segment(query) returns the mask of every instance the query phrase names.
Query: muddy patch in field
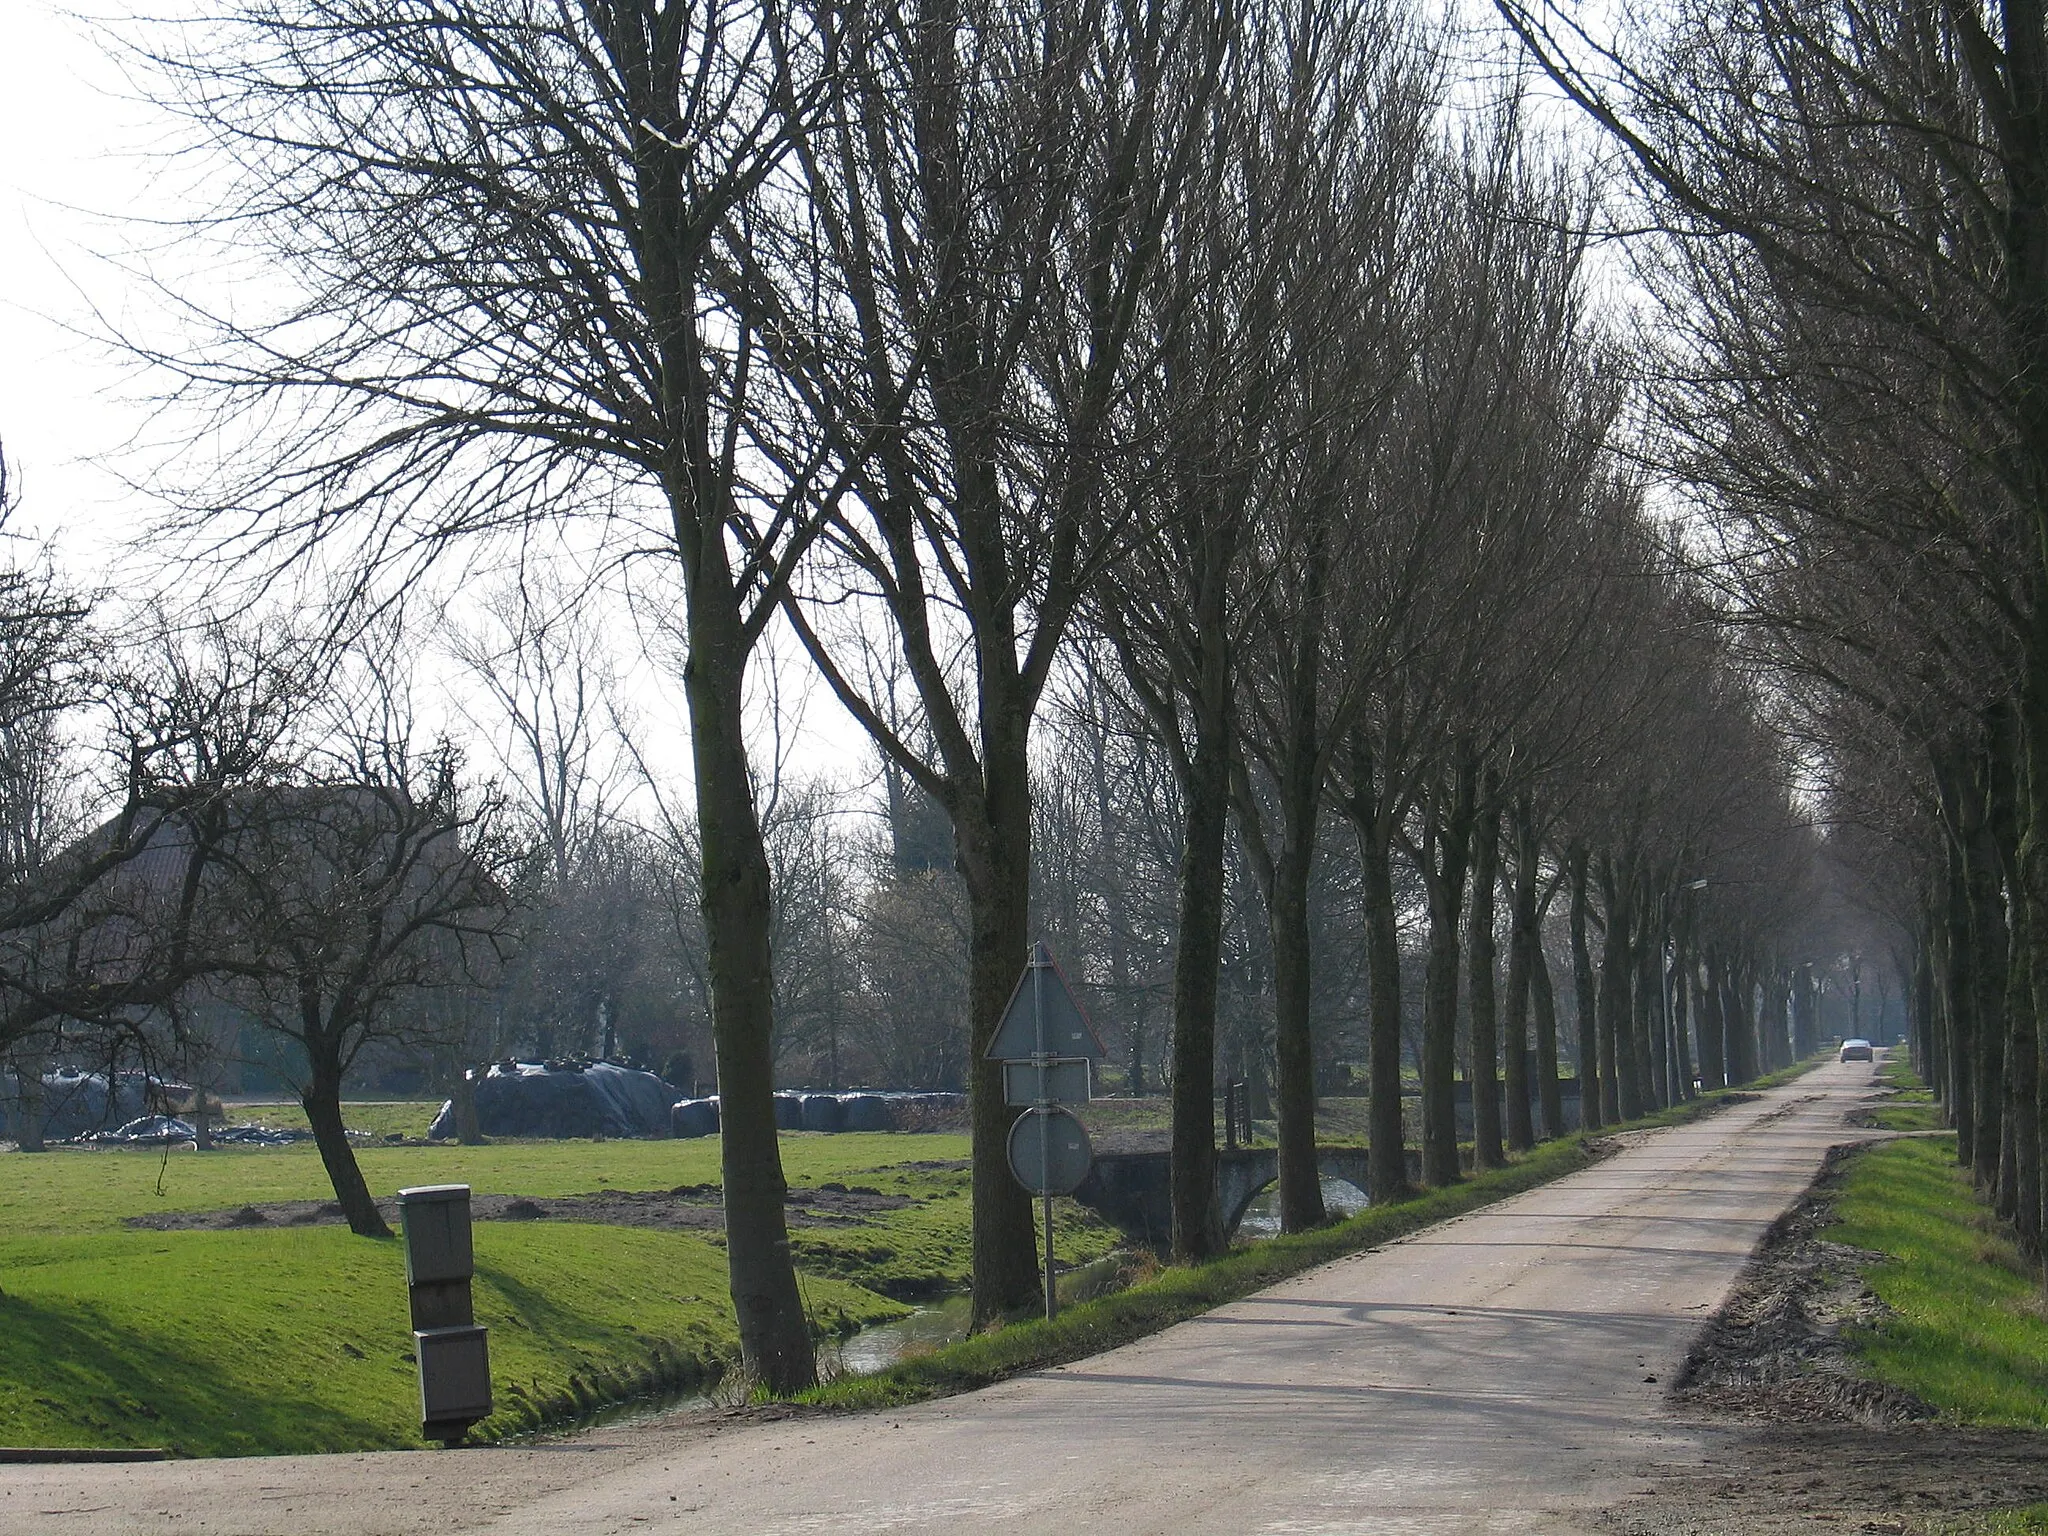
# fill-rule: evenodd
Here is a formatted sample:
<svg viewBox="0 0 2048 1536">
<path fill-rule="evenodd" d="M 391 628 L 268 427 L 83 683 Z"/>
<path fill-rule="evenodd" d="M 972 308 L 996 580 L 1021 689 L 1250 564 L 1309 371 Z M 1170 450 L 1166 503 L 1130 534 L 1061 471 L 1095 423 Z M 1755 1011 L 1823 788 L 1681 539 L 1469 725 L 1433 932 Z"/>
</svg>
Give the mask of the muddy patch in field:
<svg viewBox="0 0 2048 1536">
<path fill-rule="evenodd" d="M 472 1219 L 479 1221 L 561 1221 L 681 1230 L 723 1230 L 722 1194 L 716 1185 L 686 1185 L 663 1191 L 604 1191 L 565 1198 L 476 1194 L 471 1201 Z M 338 1224 L 344 1220 L 340 1207 L 331 1201 L 269 1202 L 213 1211 L 150 1213 L 127 1218 L 127 1226 L 154 1230 L 207 1230 Z M 917 1204 L 913 1199 L 864 1187 L 830 1183 L 818 1188 L 791 1188 L 786 1217 L 793 1227 L 861 1226 L 877 1214 Z M 396 1201 L 380 1201 L 378 1207 L 394 1230 L 400 1221 Z"/>
</svg>

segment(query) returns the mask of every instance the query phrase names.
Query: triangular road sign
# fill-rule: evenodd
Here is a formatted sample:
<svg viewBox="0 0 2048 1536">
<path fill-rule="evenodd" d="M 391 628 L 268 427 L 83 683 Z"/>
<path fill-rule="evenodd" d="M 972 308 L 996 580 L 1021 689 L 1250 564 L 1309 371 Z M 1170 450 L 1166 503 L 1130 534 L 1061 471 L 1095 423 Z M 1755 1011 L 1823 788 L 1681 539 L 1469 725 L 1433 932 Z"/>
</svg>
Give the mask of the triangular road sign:
<svg viewBox="0 0 2048 1536">
<path fill-rule="evenodd" d="M 1055 1057 L 1103 1060 L 1108 1055 L 1045 944 L 1041 941 L 1033 946 L 1032 956 L 1004 1012 L 987 1056 L 993 1060 L 1028 1061 L 1041 1050 Z M 1039 1034 L 1041 1014 L 1043 1022 L 1043 1045 Z"/>
</svg>

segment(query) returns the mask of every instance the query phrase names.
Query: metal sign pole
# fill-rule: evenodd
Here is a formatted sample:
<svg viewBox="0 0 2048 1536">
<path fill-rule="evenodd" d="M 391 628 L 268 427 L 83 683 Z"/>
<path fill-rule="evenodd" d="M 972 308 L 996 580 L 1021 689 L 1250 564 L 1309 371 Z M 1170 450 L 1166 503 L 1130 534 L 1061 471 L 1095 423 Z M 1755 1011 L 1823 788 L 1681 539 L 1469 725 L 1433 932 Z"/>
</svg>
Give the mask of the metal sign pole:
<svg viewBox="0 0 2048 1536">
<path fill-rule="evenodd" d="M 1034 942 L 1023 976 L 1009 999 L 986 1056 L 1003 1064 L 1005 1104 L 1025 1110 L 1011 1124 L 1006 1147 L 1009 1168 L 1020 1184 L 1041 1198 L 1039 1217 L 1043 1223 L 1043 1286 L 1048 1321 L 1057 1315 L 1052 1197 L 1078 1189 L 1088 1176 L 1093 1156 L 1085 1128 L 1065 1106 L 1087 1102 L 1092 1096 L 1092 1064 L 1107 1054 L 1045 944 Z"/>
</svg>

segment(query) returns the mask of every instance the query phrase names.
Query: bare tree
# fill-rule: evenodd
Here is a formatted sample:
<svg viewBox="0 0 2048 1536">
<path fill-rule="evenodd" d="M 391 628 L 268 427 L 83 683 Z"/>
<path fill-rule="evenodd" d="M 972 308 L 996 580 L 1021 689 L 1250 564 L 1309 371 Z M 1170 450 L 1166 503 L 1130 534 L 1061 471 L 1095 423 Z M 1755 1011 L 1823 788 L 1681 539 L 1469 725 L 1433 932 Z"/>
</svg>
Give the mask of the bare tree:
<svg viewBox="0 0 2048 1536">
<path fill-rule="evenodd" d="M 1433 86 L 1430 51 L 1384 6 L 1303 7 L 1281 4 L 1249 10 L 1225 66 L 1220 109 L 1185 211 L 1169 229 L 1162 280 L 1146 312 L 1162 365 L 1134 402 L 1134 437 L 1159 444 L 1158 471 L 1134 477 L 1145 533 L 1098 585 L 1097 620 L 1116 645 L 1129 681 L 1174 765 L 1184 811 L 1174 989 L 1175 1247 L 1185 1257 L 1215 1252 L 1223 1239 L 1213 1206 L 1213 1090 L 1231 764 L 1243 760 L 1239 708 L 1250 707 L 1256 725 L 1278 727 L 1273 679 L 1284 674 L 1315 716 L 1321 652 L 1349 609 L 1330 615 L 1320 588 L 1338 553 L 1342 490 L 1398 361 L 1406 205 Z M 1256 755 L 1289 759 L 1280 852 L 1274 856 L 1251 781 L 1241 771 L 1238 812 L 1268 891 L 1281 897 L 1273 937 L 1290 955 L 1280 1008 L 1288 1221 L 1297 1227 L 1319 1219 L 1319 1190 L 1312 1171 L 1313 1119 L 1307 1038 L 1307 891 L 1320 793 L 1298 788 L 1321 774 L 1322 742 L 1262 731 Z M 1269 652 L 1284 631 L 1292 664 Z M 1303 622 L 1272 631 L 1283 613 Z"/>
<path fill-rule="evenodd" d="M 483 599 L 475 622 L 450 625 L 448 649 L 483 698 L 475 703 L 469 689 L 455 691 L 455 707 L 494 752 L 525 812 L 543 834 L 555 881 L 566 882 L 579 861 L 587 840 L 602 831 L 624 798 L 626 774 L 618 753 L 607 750 L 607 737 L 618 708 L 610 655 L 600 642 L 584 594 L 540 573 L 522 570 Z"/>
<path fill-rule="evenodd" d="M 910 780 L 947 810 L 972 916 L 967 1038 L 974 1125 L 974 1313 L 980 1321 L 1032 1304 L 1039 1288 L 1030 1202 L 1007 1172 L 1003 1148 L 1015 1112 L 1004 1106 L 1000 1073 L 982 1058 L 1028 951 L 1031 725 L 1085 589 L 1117 546 L 1093 513 L 1126 449 L 1114 437 L 1118 408 L 1146 363 L 1133 344 L 1141 302 L 1207 110 L 1223 28 L 1209 5 L 1163 0 L 1129 9 L 1072 9 L 1031 0 L 981 0 L 954 8 L 883 7 L 867 36 L 832 35 L 847 56 L 853 101 L 839 122 L 804 145 L 810 212 L 804 243 L 782 259 L 789 360 L 843 419 L 882 424 L 834 516 L 828 552 L 788 617 L 841 701 Z M 887 624 L 919 703 L 927 750 L 892 726 L 890 701 L 873 696 L 850 663 L 866 641 L 830 625 Z"/>
<path fill-rule="evenodd" d="M 1610 28 L 1551 4 L 1503 0 L 1501 9 L 1557 80 L 1628 153 L 1653 218 L 1668 230 L 1681 315 L 1696 322 L 1689 394 L 1718 408 L 1671 418 L 1679 442 L 1697 446 L 1744 570 L 1766 576 L 1738 598 L 1791 667 L 1862 708 L 1893 715 L 1930 760 L 1949 857 L 1926 950 L 1938 960 L 1943 1098 L 1957 1119 L 1960 1152 L 1987 1186 L 2039 1185 L 2041 1006 L 2048 987 L 2048 789 L 2024 764 L 2039 757 L 2048 705 L 2048 567 L 2043 566 L 2048 490 L 2048 148 L 2037 128 L 2048 65 L 2039 14 L 2025 7 L 1860 0 L 1801 7 L 1770 0 L 1705 0 Z M 1743 1064 L 1753 978 L 1740 978 L 1719 1012 L 1737 1012 L 1733 1057 Z"/>
<path fill-rule="evenodd" d="M 742 447 L 768 414 L 786 448 L 808 422 L 839 439 L 762 361 L 763 307 L 746 274 L 761 221 L 781 219 L 776 169 L 834 97 L 836 31 L 770 0 L 697 7 L 652 0 L 597 6 L 502 0 L 242 0 L 205 21 L 149 33 L 143 63 L 235 176 L 195 237 L 271 263 L 295 297 L 265 320 L 180 305 L 192 338 L 173 348 L 143 348 L 195 398 L 218 406 L 213 428 L 238 447 L 184 488 L 185 527 L 207 550 L 290 559 L 327 547 L 401 581 L 456 542 L 589 512 L 622 519 L 625 548 L 658 553 L 676 569 L 693 758 L 707 967 L 720 1072 L 729 1271 L 745 1364 L 776 1392 L 809 1385 L 816 1368 L 789 1252 L 772 1107 L 770 877 L 750 777 L 742 706 L 747 663 L 816 527 L 815 451 L 799 445 L 779 475 Z"/>
<path fill-rule="evenodd" d="M 503 962 L 521 859 L 499 841 L 492 805 L 465 797 L 452 754 L 445 749 L 417 764 L 396 751 L 378 777 L 270 786 L 229 803 L 207 850 L 208 879 L 203 905 L 218 934 L 210 990 L 253 1017 L 261 1028 L 294 1042 L 305 1066 L 296 1083 L 338 1203 L 358 1235 L 389 1235 L 355 1161 L 340 1104 L 346 1075 L 363 1048 L 392 1037 L 418 1044 L 437 1021 L 408 995 L 428 988 L 487 987 Z"/>
</svg>

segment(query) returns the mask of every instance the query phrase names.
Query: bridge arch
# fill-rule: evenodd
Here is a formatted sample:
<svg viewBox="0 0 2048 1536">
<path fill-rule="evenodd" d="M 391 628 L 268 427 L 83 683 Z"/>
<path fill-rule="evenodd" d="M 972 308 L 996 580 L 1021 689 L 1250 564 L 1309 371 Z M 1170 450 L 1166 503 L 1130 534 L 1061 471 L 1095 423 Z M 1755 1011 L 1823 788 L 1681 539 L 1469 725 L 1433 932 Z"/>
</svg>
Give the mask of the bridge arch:
<svg viewBox="0 0 2048 1536">
<path fill-rule="evenodd" d="M 1226 1237 L 1234 1235 L 1251 1203 L 1278 1181 L 1277 1151 L 1272 1149 L 1252 1149 L 1249 1154 L 1219 1153 L 1217 1170 L 1218 1202 Z M 1369 1192 L 1368 1159 L 1364 1149 L 1318 1147 L 1317 1154 L 1318 1176 L 1350 1184 L 1362 1194 Z"/>
<path fill-rule="evenodd" d="M 1166 1150 L 1109 1153 L 1098 1156 L 1086 1180 L 1075 1193 L 1075 1199 L 1111 1222 L 1135 1242 L 1165 1253 L 1171 1246 L 1170 1155 Z M 1218 1151 L 1215 1170 L 1217 1203 L 1226 1233 L 1234 1233 L 1252 1199 L 1278 1178 L 1277 1149 L 1266 1147 Z M 1363 1191 L 1369 1190 L 1366 1149 L 1349 1147 L 1318 1148 L 1318 1168 L 1323 1176 L 1343 1180 Z"/>
</svg>

